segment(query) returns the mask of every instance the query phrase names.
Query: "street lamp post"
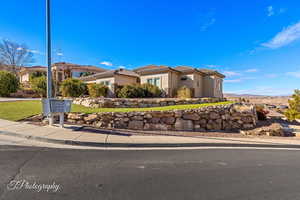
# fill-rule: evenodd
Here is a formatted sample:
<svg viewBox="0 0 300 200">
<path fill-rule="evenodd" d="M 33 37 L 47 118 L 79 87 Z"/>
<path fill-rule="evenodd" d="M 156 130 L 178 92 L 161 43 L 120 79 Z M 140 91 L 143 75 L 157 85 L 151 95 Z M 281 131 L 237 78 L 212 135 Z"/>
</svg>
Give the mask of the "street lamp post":
<svg viewBox="0 0 300 200">
<path fill-rule="evenodd" d="M 52 68 L 51 59 L 51 5 L 50 0 L 46 0 L 46 41 L 47 51 L 46 49 L 47 55 L 47 99 L 43 99 L 42 104 L 43 102 L 43 110 L 44 116 L 48 116 L 49 124 L 51 127 L 54 123 L 53 115 L 59 115 L 60 121 L 60 126 L 63 127 L 64 123 L 64 113 L 67 113 L 71 111 L 71 107 L 72 101 L 70 100 L 64 100 L 54 99 L 54 97 L 52 93 L 52 73 L 51 66 Z"/>
<path fill-rule="evenodd" d="M 52 80 L 51 63 L 51 5 L 50 0 L 46 0 L 46 32 L 47 54 L 47 91 L 47 98 L 52 98 Z"/>
<path fill-rule="evenodd" d="M 53 97 L 52 94 L 52 73 L 51 66 L 52 68 L 51 57 L 51 0 L 46 0 L 46 45 L 47 51 L 46 49 L 47 55 L 47 98 L 50 99 Z M 51 111 L 48 117 L 49 121 L 49 125 L 53 125 L 53 117 Z"/>
</svg>

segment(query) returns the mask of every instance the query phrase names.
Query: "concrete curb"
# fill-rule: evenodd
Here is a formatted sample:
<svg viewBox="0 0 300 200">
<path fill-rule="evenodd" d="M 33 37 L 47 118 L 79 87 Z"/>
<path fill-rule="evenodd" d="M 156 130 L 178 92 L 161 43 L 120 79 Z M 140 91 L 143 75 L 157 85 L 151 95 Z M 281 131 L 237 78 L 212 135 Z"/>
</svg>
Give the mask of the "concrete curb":
<svg viewBox="0 0 300 200">
<path fill-rule="evenodd" d="M 152 148 L 162 147 L 160 148 L 177 147 L 244 147 L 265 148 L 287 148 L 300 149 L 300 145 L 280 144 L 268 144 L 234 143 L 106 143 L 90 142 L 86 142 L 70 140 L 64 140 L 52 139 L 43 137 L 35 136 L 29 136 L 7 131 L 0 131 L 0 135 L 4 135 L 17 137 L 32 140 L 57 144 L 61 144 L 78 146 L 95 147 L 125 147 L 129 148 L 130 147 L 149 148 L 154 147 Z"/>
</svg>

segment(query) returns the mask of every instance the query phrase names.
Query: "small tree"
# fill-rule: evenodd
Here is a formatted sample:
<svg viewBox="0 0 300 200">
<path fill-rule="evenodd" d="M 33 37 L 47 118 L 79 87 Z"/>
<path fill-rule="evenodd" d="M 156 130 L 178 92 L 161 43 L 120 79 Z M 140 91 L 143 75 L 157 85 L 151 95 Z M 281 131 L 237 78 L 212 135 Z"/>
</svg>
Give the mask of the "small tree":
<svg viewBox="0 0 300 200">
<path fill-rule="evenodd" d="M 62 96 L 67 97 L 78 97 L 85 94 L 87 90 L 87 87 L 85 83 L 80 80 L 71 78 L 64 80 L 61 84 L 60 89 Z"/>
<path fill-rule="evenodd" d="M 121 98 L 142 98 L 144 97 L 144 93 L 142 89 L 136 85 L 126 85 L 122 87 L 117 94 L 118 97 Z"/>
<path fill-rule="evenodd" d="M 109 88 L 106 86 L 102 84 L 101 84 L 91 83 L 93 84 L 88 84 L 88 92 L 91 97 L 106 97 L 108 93 Z"/>
<path fill-rule="evenodd" d="M 40 76 L 38 77 L 33 78 L 30 80 L 30 84 L 33 91 L 34 91 L 42 97 L 46 97 L 47 93 L 47 80 L 46 76 Z"/>
<path fill-rule="evenodd" d="M 156 86 L 152 84 L 146 83 L 144 84 L 142 84 L 141 87 L 142 88 L 144 92 L 144 96 L 147 97 L 151 98 L 152 96 L 152 98 L 155 97 L 160 97 L 162 94 L 162 90 L 160 89 Z"/>
<path fill-rule="evenodd" d="M 292 121 L 296 119 L 300 119 L 300 90 L 295 90 L 293 95 L 291 99 L 289 99 L 289 107 L 285 113 L 284 113 L 288 120 Z"/>
<path fill-rule="evenodd" d="M 16 67 L 17 67 L 32 63 L 34 61 L 33 59 L 33 55 L 32 50 L 31 50 L 24 44 L 19 44 L 15 42 L 5 39 L 0 42 L 0 63 L 8 65 L 12 67 L 12 70 L 15 74 L 16 72 Z"/>
<path fill-rule="evenodd" d="M 38 77 L 47 76 L 47 72 L 40 71 L 36 71 L 36 72 L 31 73 L 29 78 L 30 80 L 35 78 Z"/>
<path fill-rule="evenodd" d="M 16 92 L 19 88 L 19 81 L 17 77 L 13 74 L 9 72 L 5 71 L 0 71 L 0 96 L 5 97 L 9 96 L 12 93 Z"/>
<path fill-rule="evenodd" d="M 177 90 L 177 97 L 180 98 L 192 98 L 193 94 L 192 90 L 189 88 L 185 86 L 183 86 Z"/>
</svg>

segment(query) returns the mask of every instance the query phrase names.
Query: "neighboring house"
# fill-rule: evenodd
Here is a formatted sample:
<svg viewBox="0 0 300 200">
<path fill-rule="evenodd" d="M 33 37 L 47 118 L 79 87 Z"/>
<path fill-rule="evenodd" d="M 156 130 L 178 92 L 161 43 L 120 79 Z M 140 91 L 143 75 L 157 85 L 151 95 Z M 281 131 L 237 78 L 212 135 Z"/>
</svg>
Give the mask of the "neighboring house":
<svg viewBox="0 0 300 200">
<path fill-rule="evenodd" d="M 122 86 L 131 84 L 135 84 L 138 83 L 139 75 L 132 71 L 124 69 L 120 69 L 116 70 L 111 70 L 96 74 L 78 78 L 81 80 L 87 83 L 101 83 L 109 87 L 109 96 L 114 96 L 115 86 L 116 85 Z"/>
<path fill-rule="evenodd" d="M 18 73 L 19 79 L 21 84 L 22 83 L 24 85 L 28 85 L 30 80 L 30 76 L 34 73 L 40 72 L 41 73 L 45 73 L 47 72 L 47 68 L 42 66 L 33 66 L 31 67 L 25 67 L 21 68 L 19 72 Z"/>
<path fill-rule="evenodd" d="M 14 69 L 17 73 L 23 68 L 25 67 L 15 66 L 3 64 L 0 64 L 0 71 L 8 71 L 13 73 L 14 71 Z"/>
<path fill-rule="evenodd" d="M 58 62 L 60 63 L 54 63 L 52 66 L 52 71 L 54 80 L 56 80 L 59 82 L 69 78 L 80 78 L 80 77 L 98 73 L 101 73 L 107 71 L 106 69 L 100 68 L 95 66 L 87 65 L 81 65 L 63 62 Z"/>
</svg>

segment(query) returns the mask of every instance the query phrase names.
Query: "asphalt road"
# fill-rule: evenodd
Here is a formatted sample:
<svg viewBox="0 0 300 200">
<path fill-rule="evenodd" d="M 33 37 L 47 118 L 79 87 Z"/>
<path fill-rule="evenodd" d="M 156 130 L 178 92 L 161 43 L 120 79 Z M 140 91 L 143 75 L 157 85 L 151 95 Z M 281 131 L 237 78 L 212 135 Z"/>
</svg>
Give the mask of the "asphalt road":
<svg viewBox="0 0 300 200">
<path fill-rule="evenodd" d="M 49 149 L 35 147 L 7 146 L 0 146 L 0 199 L 10 200 L 27 199 L 74 199 L 86 200 L 90 199 L 143 200 L 160 200 L 164 199 L 181 200 L 208 200 L 212 199 L 217 200 L 227 199 L 232 200 L 256 200 L 267 199 L 274 200 L 278 199 L 282 200 L 289 199 L 293 200 L 300 199 L 300 151 L 276 150 L 249 150 L 227 149 L 179 150 L 146 150 L 142 151 L 96 150 L 71 150 Z M 33 183 L 58 186 L 60 187 L 55 193 L 55 187 L 45 186 L 38 192 L 38 187 L 34 188 Z M 17 185 L 18 181 L 24 181 L 23 185 Z"/>
</svg>

